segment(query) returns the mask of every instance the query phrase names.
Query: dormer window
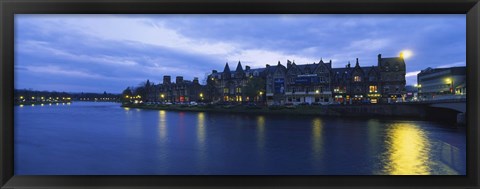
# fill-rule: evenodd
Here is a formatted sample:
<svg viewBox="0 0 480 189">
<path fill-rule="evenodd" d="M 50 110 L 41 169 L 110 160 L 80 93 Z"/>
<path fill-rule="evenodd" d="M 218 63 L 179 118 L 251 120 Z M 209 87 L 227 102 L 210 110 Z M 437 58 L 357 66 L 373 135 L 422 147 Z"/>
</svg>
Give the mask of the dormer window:
<svg viewBox="0 0 480 189">
<path fill-rule="evenodd" d="M 359 76 L 354 76 L 354 82 L 361 82 L 361 77 Z"/>
</svg>

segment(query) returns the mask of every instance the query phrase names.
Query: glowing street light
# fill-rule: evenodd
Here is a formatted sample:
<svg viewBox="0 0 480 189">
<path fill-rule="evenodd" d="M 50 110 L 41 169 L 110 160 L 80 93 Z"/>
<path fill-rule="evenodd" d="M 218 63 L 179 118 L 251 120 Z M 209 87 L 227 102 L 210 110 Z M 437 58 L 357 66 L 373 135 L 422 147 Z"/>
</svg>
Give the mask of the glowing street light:
<svg viewBox="0 0 480 189">
<path fill-rule="evenodd" d="M 21 96 L 20 95 L 20 99 L 23 99 L 25 97 Z"/>
<path fill-rule="evenodd" d="M 165 96 L 164 94 L 161 94 L 161 95 L 162 100 Z"/>
<path fill-rule="evenodd" d="M 318 89 L 314 92 L 317 94 L 319 94 L 319 90 Z"/>
<path fill-rule="evenodd" d="M 261 95 L 263 95 L 263 92 L 261 91 L 258 93 Z"/>
<path fill-rule="evenodd" d="M 446 83 L 450 85 L 449 87 L 450 89 L 450 93 L 453 93 L 453 79 L 449 78 L 448 78 L 444 81 L 446 81 Z"/>
<path fill-rule="evenodd" d="M 200 93 L 199 96 L 202 97 L 203 97 L 203 93 Z"/>
<path fill-rule="evenodd" d="M 404 59 L 407 59 L 411 57 L 412 55 L 413 57 L 413 55 L 412 51 L 408 50 L 404 50 L 400 52 L 400 57 Z"/>
</svg>

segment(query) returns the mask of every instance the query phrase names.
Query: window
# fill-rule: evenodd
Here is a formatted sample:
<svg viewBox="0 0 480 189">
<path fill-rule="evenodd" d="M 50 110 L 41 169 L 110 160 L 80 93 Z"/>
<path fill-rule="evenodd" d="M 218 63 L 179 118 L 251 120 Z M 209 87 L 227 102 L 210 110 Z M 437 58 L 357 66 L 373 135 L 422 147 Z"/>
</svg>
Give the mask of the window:
<svg viewBox="0 0 480 189">
<path fill-rule="evenodd" d="M 229 93 L 229 89 L 228 88 L 224 88 L 224 93 Z"/>
<path fill-rule="evenodd" d="M 237 88 L 236 89 L 236 93 L 241 93 L 241 88 L 239 87 Z"/>
<path fill-rule="evenodd" d="M 369 91 L 370 93 L 377 92 L 377 86 L 369 86 Z"/>
<path fill-rule="evenodd" d="M 359 76 L 354 76 L 354 82 L 361 82 L 361 77 Z"/>
</svg>

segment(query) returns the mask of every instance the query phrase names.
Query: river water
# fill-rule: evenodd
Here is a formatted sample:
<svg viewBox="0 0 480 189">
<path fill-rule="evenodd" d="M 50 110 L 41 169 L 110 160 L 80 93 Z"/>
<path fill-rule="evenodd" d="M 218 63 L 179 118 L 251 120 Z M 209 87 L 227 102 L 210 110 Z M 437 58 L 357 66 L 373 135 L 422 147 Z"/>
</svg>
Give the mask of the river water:
<svg viewBox="0 0 480 189">
<path fill-rule="evenodd" d="M 147 110 L 123 108 L 118 103 L 98 102 L 74 102 L 70 104 L 23 106 L 15 106 L 14 143 L 15 175 L 386 175 L 414 175 L 423 174 L 446 175 L 466 175 L 466 128 L 457 128 L 447 124 L 425 121 L 339 118 L 307 116 L 251 115 L 201 112 L 181 112 L 158 110 Z"/>
</svg>

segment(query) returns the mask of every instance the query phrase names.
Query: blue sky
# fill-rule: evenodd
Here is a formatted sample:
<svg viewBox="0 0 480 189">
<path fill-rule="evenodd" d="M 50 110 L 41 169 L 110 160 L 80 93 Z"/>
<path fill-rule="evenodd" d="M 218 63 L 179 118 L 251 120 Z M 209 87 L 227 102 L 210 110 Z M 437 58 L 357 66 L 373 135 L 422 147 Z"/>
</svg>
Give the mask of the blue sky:
<svg viewBox="0 0 480 189">
<path fill-rule="evenodd" d="M 198 76 L 201 82 L 212 69 L 222 71 L 227 61 L 234 70 L 238 61 L 253 68 L 263 67 L 267 64 L 275 65 L 278 61 L 285 64 L 287 59 L 299 64 L 318 62 L 321 58 L 325 61 L 332 60 L 334 67 L 344 67 L 350 60 L 353 64 L 358 57 L 361 66 L 377 65 L 377 54 L 387 57 L 396 57 L 403 50 L 407 49 L 413 52 L 413 57 L 406 59 L 407 71 L 407 85 L 416 84 L 416 75 L 419 71 L 428 67 L 440 67 L 465 66 L 466 56 L 466 22 L 465 15 L 39 15 L 35 15 L 15 15 L 15 87 L 19 89 L 50 90 L 72 92 L 100 92 L 119 93 L 129 86 L 135 86 L 148 79 L 156 84 L 162 82 L 163 75 L 182 76 L 189 81 Z"/>
</svg>

